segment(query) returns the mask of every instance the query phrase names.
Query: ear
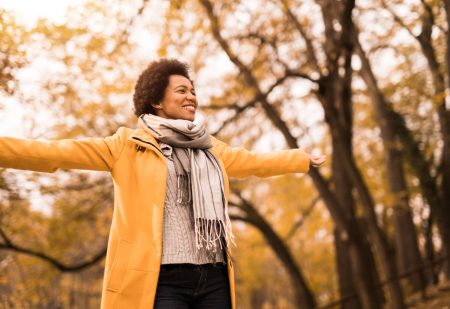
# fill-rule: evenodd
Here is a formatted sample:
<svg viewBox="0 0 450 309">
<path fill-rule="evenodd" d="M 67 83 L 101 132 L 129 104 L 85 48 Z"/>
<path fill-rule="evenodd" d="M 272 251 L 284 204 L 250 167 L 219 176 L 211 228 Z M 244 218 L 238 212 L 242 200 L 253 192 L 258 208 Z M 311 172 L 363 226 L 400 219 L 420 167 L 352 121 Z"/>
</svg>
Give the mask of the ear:
<svg viewBox="0 0 450 309">
<path fill-rule="evenodd" d="M 153 103 L 151 104 L 154 109 L 162 109 L 162 105 L 159 101 L 159 103 Z"/>
</svg>

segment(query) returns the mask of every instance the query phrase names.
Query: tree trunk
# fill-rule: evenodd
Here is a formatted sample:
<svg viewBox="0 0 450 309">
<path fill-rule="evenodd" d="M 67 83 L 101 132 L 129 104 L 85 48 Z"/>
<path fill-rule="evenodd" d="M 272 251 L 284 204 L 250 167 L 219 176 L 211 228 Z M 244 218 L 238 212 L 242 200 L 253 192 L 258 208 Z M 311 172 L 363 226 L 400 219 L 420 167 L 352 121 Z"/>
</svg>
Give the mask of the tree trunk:
<svg viewBox="0 0 450 309">
<path fill-rule="evenodd" d="M 346 240 L 345 240 L 340 237 L 341 233 L 335 228 L 334 235 L 334 240 L 336 255 L 336 261 L 338 276 L 339 290 L 341 297 L 346 297 L 346 295 L 350 295 L 355 294 L 357 290 L 353 280 L 348 280 L 348 278 L 353 278 L 351 263 L 351 258 L 349 254 L 349 245 Z M 341 304 L 341 309 L 357 309 L 361 308 L 361 301 L 357 298 L 351 298 L 351 299 Z"/>
<path fill-rule="evenodd" d="M 354 161 L 352 150 L 348 145 L 347 140 L 352 128 L 352 96 L 351 82 L 353 73 L 351 62 L 353 51 L 353 39 L 354 27 L 352 17 L 352 12 L 354 5 L 354 0 L 343 1 L 342 13 L 339 14 L 342 31 L 337 35 L 332 24 L 336 22 L 334 15 L 336 10 L 340 13 L 339 7 L 334 7 L 335 2 L 330 0 L 320 0 L 320 4 L 325 26 L 326 41 L 325 46 L 328 74 L 321 77 L 317 94 L 324 108 L 326 121 L 329 125 L 333 142 L 333 150 L 339 154 L 335 155 L 341 159 L 340 163 L 360 198 L 365 217 L 368 224 L 369 237 L 377 248 L 382 268 L 387 279 L 387 286 L 391 296 L 391 304 L 394 309 L 405 309 L 403 294 L 399 282 L 391 279 L 398 276 L 397 268 L 393 259 L 394 254 L 383 232 L 378 225 L 372 197 Z"/>
<path fill-rule="evenodd" d="M 321 95 L 321 99 L 325 107 L 326 118 L 331 128 L 332 137 L 337 140 L 335 150 L 341 153 L 340 157 L 344 159 L 340 162 L 346 170 L 348 176 L 359 195 L 361 199 L 361 204 L 363 207 L 364 214 L 367 220 L 369 236 L 375 245 L 380 258 L 381 265 L 388 282 L 388 289 L 390 293 L 393 308 L 405 308 L 402 291 L 398 281 L 390 279 L 398 277 L 398 272 L 395 263 L 394 254 L 383 232 L 378 225 L 372 198 L 353 159 L 351 151 L 342 143 L 341 130 L 336 114 L 337 112 L 336 105 L 343 102 L 338 102 L 339 94 L 333 93 L 334 85 L 332 84 L 336 82 L 337 76 L 327 78 L 321 83 L 322 87 L 318 90 Z"/>
<path fill-rule="evenodd" d="M 360 44 L 356 31 L 353 37 L 355 43 L 356 51 L 361 61 L 362 66 L 361 71 L 361 75 L 367 86 L 374 108 L 376 115 L 375 119 L 380 128 L 386 159 L 386 168 L 391 205 L 389 205 L 394 211 L 393 221 L 394 225 L 394 234 L 397 262 L 400 272 L 404 273 L 410 270 L 422 266 L 422 261 L 418 245 L 416 232 L 409 205 L 409 198 L 403 166 L 403 162 L 401 145 L 397 137 L 394 126 L 389 116 L 389 110 L 385 99 L 378 86 L 369 61 Z M 420 272 L 412 276 L 408 280 L 414 292 L 415 291 L 425 289 L 425 282 L 423 272 Z"/>
<path fill-rule="evenodd" d="M 354 215 L 355 213 L 354 199 L 352 193 L 352 185 L 347 176 L 347 173 L 340 162 L 344 159 L 339 157 L 339 152 L 333 152 L 332 163 L 332 184 L 335 189 L 335 193 L 340 205 L 344 207 L 342 209 L 349 221 L 355 221 Z M 338 268 L 340 292 L 342 296 L 356 292 L 356 290 L 353 282 L 347 279 L 353 277 L 351 274 L 351 261 L 348 253 L 342 250 L 346 247 L 345 240 L 340 237 L 335 238 L 336 255 Z M 345 143 L 348 148 L 352 149 L 352 135 L 351 131 L 352 123 L 352 118 L 350 113 L 345 113 L 347 128 L 345 132 Z M 343 308 L 358 308 L 360 303 L 356 298 L 356 300 L 343 304 Z M 336 149 L 336 139 L 332 139 L 333 149 Z M 335 235 L 340 235 L 339 230 Z"/>
<path fill-rule="evenodd" d="M 435 98 L 438 102 L 438 114 L 443 145 L 441 156 L 441 162 L 439 168 L 441 172 L 441 180 L 439 188 L 442 204 L 436 211 L 436 220 L 442 238 L 444 255 L 450 254 L 450 159 L 450 112 L 449 107 L 447 107 L 445 94 L 446 90 L 445 82 L 445 78 L 440 67 L 432 42 L 432 28 L 435 22 L 432 8 L 423 2 L 425 12 L 422 19 L 422 31 L 416 38 L 420 45 L 429 67 L 433 82 Z M 448 69 L 450 62 L 450 34 L 447 30 L 446 39 L 446 60 Z M 444 0 L 444 5 L 446 13 L 447 25 L 447 29 L 450 25 L 450 5 L 449 0 Z M 444 271 L 447 278 L 450 278 L 450 262 L 444 262 Z M 447 77 L 447 87 L 450 87 L 450 82 Z"/>
<path fill-rule="evenodd" d="M 443 146 L 441 164 L 440 168 L 442 172 L 442 178 L 440 188 L 445 205 L 448 221 L 450 221 L 450 103 L 448 98 L 444 98 L 443 103 L 438 107 L 438 112 L 440 123 L 443 142 Z M 450 90 L 450 32 L 450 0 L 444 0 L 444 5 L 446 13 L 447 28 L 446 37 L 446 49 L 447 81 L 447 89 Z M 444 248 L 446 257 L 450 257 L 450 236 L 449 236 L 447 246 Z M 446 266 L 445 272 L 448 278 L 450 278 L 450 262 L 447 261 L 444 265 Z M 450 228 L 450 224 L 446 226 Z M 450 231 L 448 231 L 449 235 Z"/>
<path fill-rule="evenodd" d="M 368 253 L 367 249 L 364 245 L 364 241 L 361 241 L 362 233 L 358 225 L 353 223 L 348 220 L 343 210 L 343 206 L 339 203 L 334 193 L 329 188 L 327 183 L 320 173 L 316 169 L 311 169 L 310 174 L 317 188 L 336 224 L 336 226 L 348 240 L 353 277 L 363 308 L 368 309 L 377 309 L 381 307 L 375 286 L 377 281 L 372 277 L 371 266 L 365 257 Z M 256 99 L 261 105 L 267 116 L 271 121 L 281 132 L 290 148 L 298 148 L 297 140 L 291 133 L 285 122 L 281 118 L 277 110 L 268 102 L 267 93 L 263 93 L 260 88 L 256 79 L 249 68 L 240 61 L 239 57 L 233 52 L 228 43 L 221 35 L 218 21 L 213 9 L 212 3 L 207 0 L 200 0 L 200 2 L 205 9 L 210 22 L 211 30 L 213 36 L 232 62 L 236 65 L 249 87 L 255 91 L 256 95 Z M 347 15 L 351 14 L 351 10 Z"/>
<path fill-rule="evenodd" d="M 333 176 L 332 181 L 336 196 L 346 217 L 354 226 L 358 225 L 355 216 L 355 204 L 352 192 L 353 186 L 349 179 L 346 171 L 343 167 L 341 163 L 344 158 L 339 157 L 340 152 L 333 152 L 332 167 Z M 348 278 L 353 278 L 351 265 L 352 261 L 347 251 L 348 247 L 347 240 L 340 237 L 339 229 L 335 234 L 335 241 L 337 264 L 338 268 L 340 293 L 343 296 L 356 293 L 355 284 L 352 280 L 348 280 Z M 366 255 L 365 259 L 366 265 L 362 266 L 368 269 L 372 274 L 371 279 L 375 283 L 379 282 L 373 257 L 372 256 L 372 251 L 369 244 L 361 232 L 360 244 L 358 245 L 365 248 L 361 251 Z M 351 129 L 353 125 L 351 113 L 351 108 L 345 108 L 339 111 L 341 117 L 346 119 L 345 141 L 343 142 L 347 148 L 352 149 L 352 134 Z M 342 306 L 343 309 L 352 308 L 361 308 L 361 299 L 356 298 L 344 303 Z M 333 144 L 338 140 L 332 139 L 333 149 L 337 149 L 338 145 Z M 378 305 L 383 302 L 382 298 L 379 298 Z"/>
<path fill-rule="evenodd" d="M 425 252 L 426 274 L 427 282 L 434 285 L 438 283 L 438 275 L 433 264 L 435 257 L 435 250 L 433 241 L 432 228 L 433 224 L 432 223 L 433 219 L 431 215 L 424 221 L 423 226 L 423 232 L 425 240 L 424 248 Z"/>
<path fill-rule="evenodd" d="M 357 288 L 358 297 L 361 304 L 361 308 L 368 309 L 382 308 L 383 299 L 382 294 L 377 286 L 378 281 L 378 276 L 376 275 L 376 270 L 372 253 L 366 246 L 367 242 L 359 227 L 356 223 L 351 225 L 357 230 L 351 230 L 348 245 L 349 243 L 348 250 L 352 263 L 351 264 L 351 269 L 353 276 L 353 281 Z M 370 289 L 370 293 L 366 292 Z"/>
</svg>

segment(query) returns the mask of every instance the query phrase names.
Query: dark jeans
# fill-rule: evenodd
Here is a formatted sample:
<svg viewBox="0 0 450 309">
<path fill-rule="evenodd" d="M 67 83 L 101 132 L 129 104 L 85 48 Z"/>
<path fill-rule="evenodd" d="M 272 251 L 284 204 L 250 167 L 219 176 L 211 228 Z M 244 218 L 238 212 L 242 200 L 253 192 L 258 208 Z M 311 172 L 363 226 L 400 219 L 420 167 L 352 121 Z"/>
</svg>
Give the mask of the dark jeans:
<svg viewBox="0 0 450 309">
<path fill-rule="evenodd" d="M 230 309 L 231 305 L 229 285 L 228 281 L 227 266 L 220 264 L 207 264 L 203 265 L 181 264 L 168 264 L 161 267 L 155 299 L 154 309 L 199 309 L 203 308 L 226 309 Z"/>
</svg>

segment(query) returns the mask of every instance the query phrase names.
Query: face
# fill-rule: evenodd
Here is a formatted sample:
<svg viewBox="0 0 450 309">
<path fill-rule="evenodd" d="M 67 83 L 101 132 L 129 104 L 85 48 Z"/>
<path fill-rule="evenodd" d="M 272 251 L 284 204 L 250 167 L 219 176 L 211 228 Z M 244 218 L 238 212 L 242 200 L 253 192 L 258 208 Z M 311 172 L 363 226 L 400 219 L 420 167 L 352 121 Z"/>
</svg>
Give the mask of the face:
<svg viewBox="0 0 450 309">
<path fill-rule="evenodd" d="M 179 75 L 171 75 L 169 78 L 169 83 L 165 91 L 164 97 L 160 103 L 152 105 L 154 106 L 157 116 L 170 119 L 182 119 L 192 121 L 194 121 L 197 107 L 197 102 L 194 88 L 190 80 L 183 76 Z"/>
</svg>

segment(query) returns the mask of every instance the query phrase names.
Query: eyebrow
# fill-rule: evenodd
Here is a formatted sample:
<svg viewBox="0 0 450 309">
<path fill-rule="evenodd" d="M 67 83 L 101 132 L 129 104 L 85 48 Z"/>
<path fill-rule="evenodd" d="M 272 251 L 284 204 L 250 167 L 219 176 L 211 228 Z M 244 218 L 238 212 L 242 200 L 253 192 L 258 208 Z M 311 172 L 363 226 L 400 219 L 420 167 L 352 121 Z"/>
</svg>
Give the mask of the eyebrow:
<svg viewBox="0 0 450 309">
<path fill-rule="evenodd" d="M 184 85 L 178 85 L 180 86 L 176 86 L 175 89 L 177 89 L 181 87 L 187 89 L 188 89 L 188 87 Z M 195 88 L 193 87 L 190 89 L 195 91 Z"/>
</svg>

